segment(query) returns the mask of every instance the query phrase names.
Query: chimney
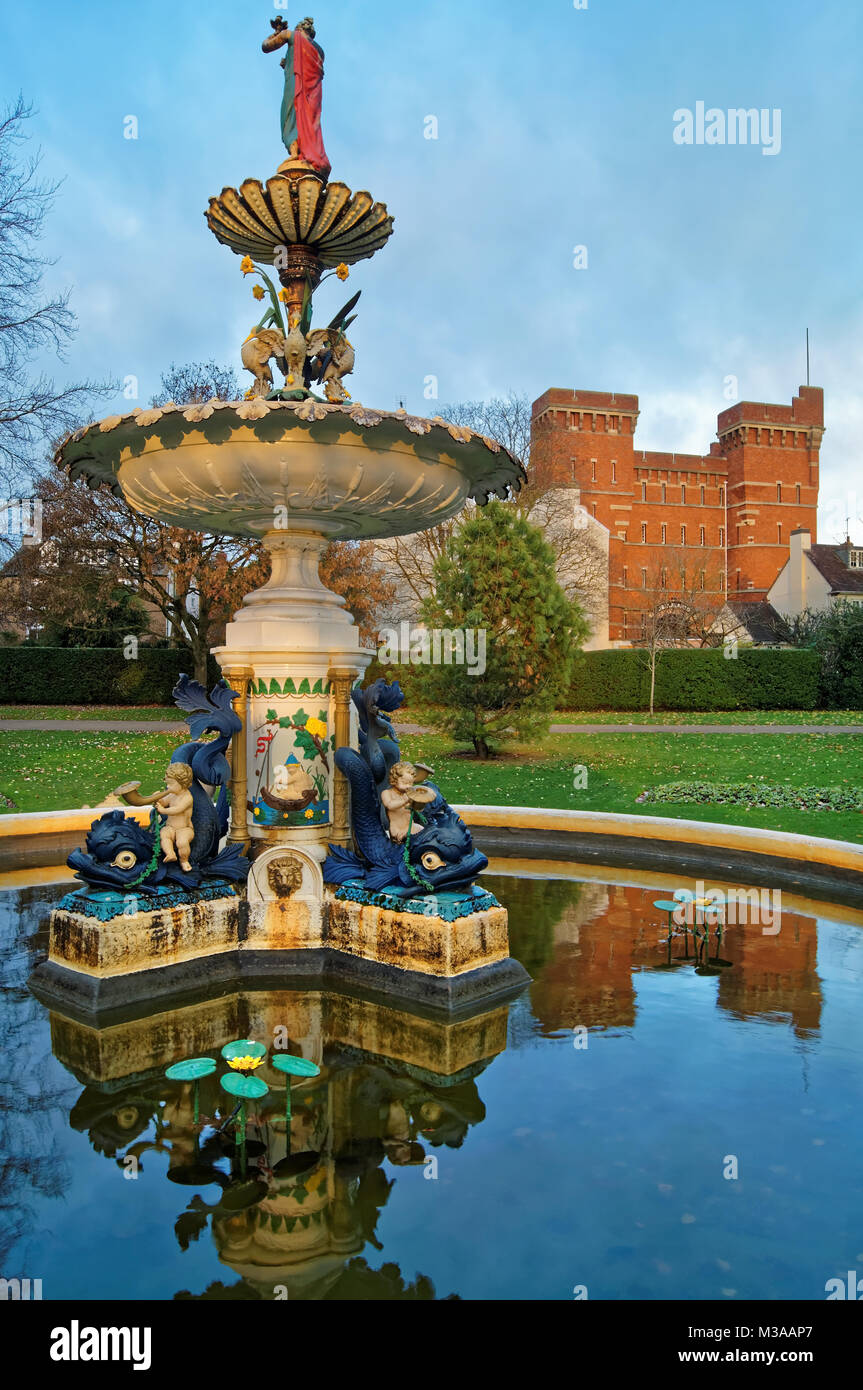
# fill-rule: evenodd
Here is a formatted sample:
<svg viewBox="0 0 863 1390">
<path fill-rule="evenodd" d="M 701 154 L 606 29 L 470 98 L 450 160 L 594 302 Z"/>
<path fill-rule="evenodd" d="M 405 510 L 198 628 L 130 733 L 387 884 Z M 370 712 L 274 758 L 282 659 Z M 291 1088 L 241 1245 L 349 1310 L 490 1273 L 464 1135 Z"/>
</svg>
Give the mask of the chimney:
<svg viewBox="0 0 863 1390">
<path fill-rule="evenodd" d="M 801 527 L 792 531 L 790 537 L 789 571 L 791 579 L 791 588 L 794 595 L 794 611 L 800 613 L 808 607 L 808 567 L 805 554 L 811 550 L 811 533 L 809 529 Z"/>
<path fill-rule="evenodd" d="M 801 551 L 807 551 L 811 549 L 811 533 L 808 528 L 797 528 L 791 532 L 790 541 L 791 555 L 792 559 L 799 555 Z"/>
</svg>

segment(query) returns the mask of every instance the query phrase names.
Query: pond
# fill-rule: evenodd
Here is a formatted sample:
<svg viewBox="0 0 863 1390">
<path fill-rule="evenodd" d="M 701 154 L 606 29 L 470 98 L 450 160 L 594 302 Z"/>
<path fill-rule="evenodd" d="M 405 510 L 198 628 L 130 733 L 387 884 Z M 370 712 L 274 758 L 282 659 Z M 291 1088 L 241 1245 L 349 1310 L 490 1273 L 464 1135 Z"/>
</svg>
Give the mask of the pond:
<svg viewBox="0 0 863 1390">
<path fill-rule="evenodd" d="M 0 1101 L 0 1276 L 40 1279 L 43 1299 L 573 1299 L 826 1299 L 825 1283 L 863 1265 L 863 1179 L 859 1157 L 863 1094 L 863 913 L 786 899 L 778 930 L 729 925 L 705 967 L 688 935 L 667 942 L 666 915 L 653 904 L 670 892 L 662 876 L 559 865 L 525 865 L 483 878 L 510 910 L 511 946 L 534 980 L 514 1003 L 450 1025 L 349 994 L 303 990 L 230 991 L 97 1029 L 47 1011 L 26 988 L 30 970 L 45 953 L 48 912 L 65 887 L 22 875 L 0 895 L 5 1080 Z M 230 1099 L 218 1085 L 223 1044 L 246 1037 L 285 1047 L 318 1063 L 321 1074 L 292 1084 L 290 1150 L 286 1142 L 284 1076 L 267 1063 L 260 1073 L 272 1088 L 249 1112 L 246 1147 L 237 1145 Z M 202 1128 L 194 1129 L 194 1087 L 165 1079 L 166 1066 L 193 1056 L 211 1056 L 219 1065 L 198 1089 Z"/>
</svg>

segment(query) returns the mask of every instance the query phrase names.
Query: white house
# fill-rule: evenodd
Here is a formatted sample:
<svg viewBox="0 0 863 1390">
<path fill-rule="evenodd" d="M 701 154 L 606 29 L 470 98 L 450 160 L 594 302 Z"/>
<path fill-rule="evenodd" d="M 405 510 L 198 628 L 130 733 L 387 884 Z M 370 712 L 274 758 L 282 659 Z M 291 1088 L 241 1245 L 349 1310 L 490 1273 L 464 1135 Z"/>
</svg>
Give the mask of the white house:
<svg viewBox="0 0 863 1390">
<path fill-rule="evenodd" d="M 790 532 L 790 557 L 768 592 L 768 602 L 784 617 L 796 617 L 806 610 L 823 613 L 836 601 L 863 602 L 863 547 L 854 547 L 848 539 L 840 545 L 812 544 L 810 530 L 802 528 Z"/>
</svg>

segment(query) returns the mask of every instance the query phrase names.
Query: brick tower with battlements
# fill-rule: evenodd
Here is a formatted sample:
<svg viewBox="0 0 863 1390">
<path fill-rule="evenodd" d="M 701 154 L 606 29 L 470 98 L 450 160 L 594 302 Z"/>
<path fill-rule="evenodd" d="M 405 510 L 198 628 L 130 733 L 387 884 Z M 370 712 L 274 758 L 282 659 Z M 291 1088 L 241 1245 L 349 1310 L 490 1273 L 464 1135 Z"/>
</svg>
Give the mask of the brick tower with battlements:
<svg viewBox="0 0 863 1390">
<path fill-rule="evenodd" d="M 816 537 L 819 450 L 824 427 L 822 388 L 802 386 L 790 406 L 741 401 L 718 415 L 718 437 L 705 456 L 638 451 L 633 444 L 640 407 L 637 395 L 551 388 L 533 404 L 531 473 L 540 486 L 577 490 L 580 502 L 609 532 L 609 641 L 638 641 L 648 594 L 667 587 L 670 597 L 678 585 L 700 586 L 706 601 L 719 607 L 725 599 L 762 600 L 788 558 L 790 532 L 804 526 Z"/>
</svg>

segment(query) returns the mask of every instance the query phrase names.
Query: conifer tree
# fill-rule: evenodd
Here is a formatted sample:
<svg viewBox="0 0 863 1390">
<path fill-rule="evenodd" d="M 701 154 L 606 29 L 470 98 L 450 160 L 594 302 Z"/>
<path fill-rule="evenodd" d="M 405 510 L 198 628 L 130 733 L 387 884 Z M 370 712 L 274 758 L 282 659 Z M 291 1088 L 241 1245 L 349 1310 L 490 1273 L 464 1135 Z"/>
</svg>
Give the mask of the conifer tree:
<svg viewBox="0 0 863 1390">
<path fill-rule="evenodd" d="M 577 651 L 588 635 L 588 625 L 579 607 L 568 599 L 556 581 L 554 552 L 536 528 L 514 508 L 494 500 L 455 531 L 434 566 L 435 591 L 423 606 L 423 621 L 430 630 L 444 631 L 439 646 L 443 661 L 422 668 L 422 699 L 434 705 L 428 716 L 458 741 L 471 742 L 479 758 L 490 757 L 494 745 L 513 735 L 524 737 L 546 734 L 556 702 L 567 692 Z M 459 631 L 478 634 L 465 650 L 472 662 L 445 661 L 454 648 L 448 634 Z"/>
</svg>

